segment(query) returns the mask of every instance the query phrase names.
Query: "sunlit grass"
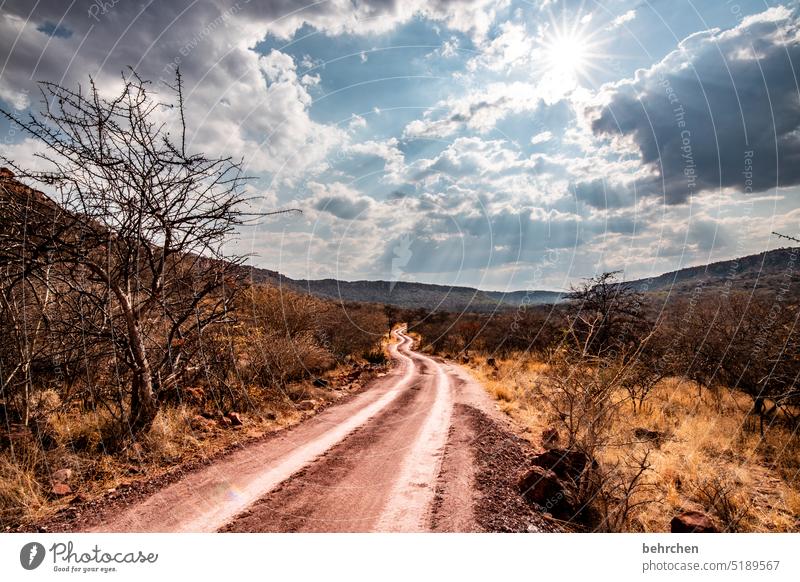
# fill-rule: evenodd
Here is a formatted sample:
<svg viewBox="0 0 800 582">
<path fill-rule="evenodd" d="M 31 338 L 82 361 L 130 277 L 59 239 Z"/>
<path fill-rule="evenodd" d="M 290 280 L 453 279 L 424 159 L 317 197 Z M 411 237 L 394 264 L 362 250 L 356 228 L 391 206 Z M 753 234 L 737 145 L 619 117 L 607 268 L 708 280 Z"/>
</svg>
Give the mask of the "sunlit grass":
<svg viewBox="0 0 800 582">
<path fill-rule="evenodd" d="M 640 508 L 634 515 L 632 529 L 644 531 L 668 531 L 670 519 L 678 512 L 691 509 L 702 510 L 714 515 L 723 527 L 732 527 L 738 531 L 771 532 L 797 531 L 800 526 L 800 489 L 797 482 L 800 466 L 800 444 L 797 437 L 783 424 L 774 422 L 761 438 L 755 416 L 750 413 L 752 403 L 747 395 L 729 390 L 699 390 L 696 384 L 676 378 L 668 378 L 657 385 L 645 402 L 645 406 L 635 414 L 630 406 L 622 406 L 615 427 L 614 440 L 621 443 L 631 442 L 634 429 L 641 428 L 665 434 L 665 441 L 651 452 L 652 471 L 649 479 L 658 487 L 659 499 Z M 499 408 L 514 420 L 537 448 L 541 447 L 541 431 L 556 425 L 545 406 L 543 395 L 547 388 L 547 363 L 528 356 L 496 359 L 496 368 L 488 365 L 485 358 L 473 357 L 469 365 L 470 370 L 498 402 Z M 613 463 L 623 452 L 622 448 L 609 447 L 600 453 L 600 462 Z M 709 505 L 709 498 L 715 494 L 725 498 L 730 514 Z"/>
</svg>

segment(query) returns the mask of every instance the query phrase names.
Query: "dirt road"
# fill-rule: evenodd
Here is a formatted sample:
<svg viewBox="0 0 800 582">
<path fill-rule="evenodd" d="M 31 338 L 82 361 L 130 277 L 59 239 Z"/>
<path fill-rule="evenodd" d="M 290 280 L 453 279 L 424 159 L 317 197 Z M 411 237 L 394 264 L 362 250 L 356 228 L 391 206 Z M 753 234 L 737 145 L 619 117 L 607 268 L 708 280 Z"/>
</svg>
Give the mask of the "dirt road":
<svg viewBox="0 0 800 582">
<path fill-rule="evenodd" d="M 374 381 L 364 392 L 343 404 L 328 409 L 275 438 L 248 447 L 192 474 L 96 524 L 90 531 L 122 531 L 151 532 L 264 531 L 461 531 L 512 530 L 535 531 L 542 529 L 540 521 L 519 499 L 513 486 L 514 473 L 525 460 L 525 443 L 511 432 L 482 388 L 459 368 L 412 351 L 413 340 L 399 329 L 389 352 L 397 364 L 392 373 Z"/>
</svg>

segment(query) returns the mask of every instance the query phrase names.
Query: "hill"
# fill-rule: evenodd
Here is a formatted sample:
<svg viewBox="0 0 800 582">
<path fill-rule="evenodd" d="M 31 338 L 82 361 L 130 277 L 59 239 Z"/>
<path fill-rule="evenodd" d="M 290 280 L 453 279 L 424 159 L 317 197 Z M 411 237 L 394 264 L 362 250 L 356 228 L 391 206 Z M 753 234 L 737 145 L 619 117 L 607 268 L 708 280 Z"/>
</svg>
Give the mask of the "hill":
<svg viewBox="0 0 800 582">
<path fill-rule="evenodd" d="M 487 312 L 502 308 L 519 305 L 526 294 L 523 290 L 508 293 L 485 291 L 469 287 L 449 286 L 401 281 L 397 282 L 381 281 L 343 281 L 332 279 L 310 280 L 295 280 L 268 269 L 252 268 L 251 273 L 252 280 L 257 283 L 265 283 L 284 286 L 293 290 L 302 291 L 316 296 L 338 300 L 388 304 L 403 308 L 421 308 L 440 311 L 464 311 Z M 546 291 L 534 291 L 529 293 L 528 304 L 550 304 L 558 302 L 562 296 L 560 292 Z"/>
<path fill-rule="evenodd" d="M 440 311 L 457 311 L 490 312 L 498 309 L 515 308 L 521 305 L 546 305 L 560 302 L 566 292 L 538 290 L 501 292 L 480 290 L 472 287 L 450 286 L 411 282 L 367 281 L 343 281 L 332 279 L 310 280 L 295 280 L 270 270 L 252 267 L 250 272 L 253 282 L 281 285 L 293 290 L 306 292 L 316 296 L 344 301 L 379 303 L 405 308 L 418 308 Z M 733 290 L 758 293 L 777 292 L 782 288 L 788 288 L 791 282 L 800 280 L 800 270 L 795 267 L 800 254 L 800 247 L 778 249 L 725 261 L 681 269 L 650 278 L 635 280 L 628 282 L 637 290 L 654 295 L 680 296 L 701 289 L 705 292 L 725 292 Z"/>
<path fill-rule="evenodd" d="M 797 263 L 800 258 L 800 247 L 788 247 L 719 262 L 672 271 L 653 278 L 636 280 L 630 283 L 638 290 L 653 293 L 687 294 L 697 290 L 725 292 L 731 290 L 760 293 L 767 292 L 776 292 L 783 288 L 788 289 L 791 283 L 800 280 L 800 273 Z"/>
</svg>

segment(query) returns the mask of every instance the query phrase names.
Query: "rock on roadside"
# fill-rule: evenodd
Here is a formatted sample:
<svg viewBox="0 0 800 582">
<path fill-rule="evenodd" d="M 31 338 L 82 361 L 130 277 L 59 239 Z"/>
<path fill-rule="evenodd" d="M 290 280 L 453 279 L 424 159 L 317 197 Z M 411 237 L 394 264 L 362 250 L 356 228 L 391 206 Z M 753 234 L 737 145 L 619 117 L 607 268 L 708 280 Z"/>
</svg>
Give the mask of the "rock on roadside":
<svg viewBox="0 0 800 582">
<path fill-rule="evenodd" d="M 716 533 L 719 531 L 709 516 L 699 511 L 685 511 L 672 518 L 670 525 L 670 529 L 671 533 Z"/>
</svg>

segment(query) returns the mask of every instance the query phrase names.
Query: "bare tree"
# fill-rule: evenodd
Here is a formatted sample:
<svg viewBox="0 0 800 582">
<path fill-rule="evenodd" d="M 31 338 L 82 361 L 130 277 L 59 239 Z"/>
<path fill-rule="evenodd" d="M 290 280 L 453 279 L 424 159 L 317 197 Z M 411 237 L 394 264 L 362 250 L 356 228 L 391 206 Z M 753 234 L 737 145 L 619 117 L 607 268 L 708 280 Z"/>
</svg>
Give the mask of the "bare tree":
<svg viewBox="0 0 800 582">
<path fill-rule="evenodd" d="M 639 508 L 650 504 L 660 502 L 662 498 L 656 485 L 648 478 L 653 469 L 650 461 L 651 449 L 646 447 L 640 451 L 626 451 L 618 461 L 601 467 L 594 476 L 595 484 L 593 503 L 598 512 L 599 522 L 596 529 L 600 531 L 615 532 L 631 531 L 631 522 Z"/>
<path fill-rule="evenodd" d="M 567 296 L 570 303 L 569 326 L 571 334 L 585 353 L 604 356 L 628 347 L 630 343 L 636 341 L 643 331 L 645 325 L 642 310 L 644 297 L 629 284 L 617 280 L 618 272 L 607 272 L 589 279 L 577 286 L 573 286 Z"/>
<path fill-rule="evenodd" d="M 567 448 L 581 451 L 591 457 L 608 445 L 613 435 L 612 428 L 623 401 L 617 394 L 626 368 L 618 360 L 608 361 L 590 355 L 580 354 L 563 349 L 553 353 L 549 359 L 549 368 L 547 376 L 549 383 L 548 390 L 543 394 L 545 403 L 567 437 Z"/>
<path fill-rule="evenodd" d="M 11 263 L 6 263 L 0 274 L 0 328 L 7 331 L 6 340 L 0 350 L 0 393 L 6 401 L 16 400 L 12 406 L 18 411 L 22 424 L 29 425 L 31 413 L 31 400 L 33 392 L 33 369 L 36 362 L 48 352 L 47 334 L 49 330 L 48 309 L 54 298 L 47 280 L 51 269 L 43 269 L 41 281 L 33 273 L 26 277 Z"/>
<path fill-rule="evenodd" d="M 656 365 L 653 358 L 644 358 L 640 357 L 629 364 L 621 378 L 621 383 L 623 387 L 628 393 L 632 407 L 634 413 L 641 412 L 644 402 L 653 389 L 666 375 L 664 371 Z"/>
<path fill-rule="evenodd" d="M 182 347 L 201 334 L 207 326 L 224 318 L 234 284 L 241 275 L 241 257 L 224 256 L 223 243 L 245 219 L 242 211 L 244 178 L 240 164 L 229 158 L 215 158 L 187 151 L 184 107 L 180 75 L 172 89 L 174 102 L 166 105 L 155 99 L 148 83 L 133 73 L 123 77 L 123 87 L 114 98 L 104 98 L 91 79 L 88 91 L 71 89 L 49 82 L 42 83 L 43 113 L 20 120 L 4 109 L 1 113 L 43 144 L 43 170 L 24 169 L 3 158 L 18 176 L 53 188 L 60 198 L 55 202 L 32 195 L 18 196 L 6 206 L 4 219 L 14 223 L 2 230 L 3 259 L 17 264 L 23 277 L 56 266 L 64 300 L 59 307 L 73 314 L 63 331 L 111 346 L 129 377 L 127 428 L 133 433 L 149 429 L 158 411 L 158 394 L 178 375 L 185 360 Z"/>
</svg>

